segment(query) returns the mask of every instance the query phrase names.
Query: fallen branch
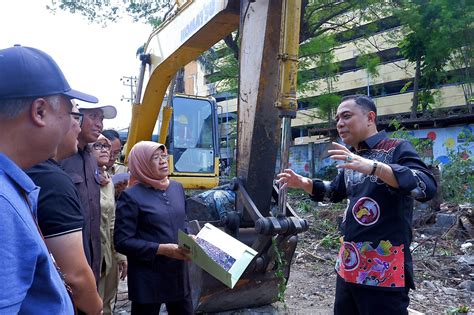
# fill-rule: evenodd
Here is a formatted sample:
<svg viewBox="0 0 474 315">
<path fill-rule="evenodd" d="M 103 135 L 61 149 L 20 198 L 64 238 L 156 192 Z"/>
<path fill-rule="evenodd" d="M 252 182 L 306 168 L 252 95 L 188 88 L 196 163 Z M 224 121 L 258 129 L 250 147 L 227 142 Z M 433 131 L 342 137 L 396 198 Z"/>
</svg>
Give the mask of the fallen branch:
<svg viewBox="0 0 474 315">
<path fill-rule="evenodd" d="M 327 259 L 322 257 L 309 252 L 307 250 L 303 249 L 301 249 L 302 251 L 311 256 L 319 260 L 327 262 L 328 261 L 330 260 Z"/>
</svg>

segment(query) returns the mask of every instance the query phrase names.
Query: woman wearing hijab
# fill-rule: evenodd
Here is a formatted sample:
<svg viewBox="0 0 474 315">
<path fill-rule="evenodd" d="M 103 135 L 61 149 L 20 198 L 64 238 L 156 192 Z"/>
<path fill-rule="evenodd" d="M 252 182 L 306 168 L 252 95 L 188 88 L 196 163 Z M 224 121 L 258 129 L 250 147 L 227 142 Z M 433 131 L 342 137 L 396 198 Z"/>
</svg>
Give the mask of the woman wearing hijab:
<svg viewBox="0 0 474 315">
<path fill-rule="evenodd" d="M 136 144 L 131 150 L 128 160 L 132 186 L 126 189 L 120 196 L 117 203 L 114 239 L 116 250 L 126 255 L 128 260 L 128 296 L 131 303 L 131 315 L 159 314 L 161 303 L 165 303 L 169 314 L 193 314 L 193 310 L 187 266 L 189 252 L 185 249 L 178 247 L 178 229 L 186 231 L 185 196 L 182 184 L 168 179 L 169 170 L 167 149 L 164 145 L 149 141 L 143 141 Z"/>
</svg>

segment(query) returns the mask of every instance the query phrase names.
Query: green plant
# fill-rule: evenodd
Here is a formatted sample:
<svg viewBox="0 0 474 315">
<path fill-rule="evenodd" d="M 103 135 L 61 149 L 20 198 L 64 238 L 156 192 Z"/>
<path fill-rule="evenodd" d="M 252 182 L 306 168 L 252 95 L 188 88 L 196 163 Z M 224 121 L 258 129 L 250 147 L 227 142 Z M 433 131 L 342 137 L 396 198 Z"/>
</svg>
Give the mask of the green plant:
<svg viewBox="0 0 474 315">
<path fill-rule="evenodd" d="M 392 138 L 404 139 L 410 142 L 421 157 L 427 161 L 429 165 L 433 165 L 434 161 L 433 160 L 433 154 L 429 153 L 432 148 L 432 140 L 428 138 L 418 138 L 413 136 L 398 120 L 394 119 L 390 122 L 389 126 L 394 128 L 395 130 L 391 135 Z"/>
<path fill-rule="evenodd" d="M 307 195 L 304 192 L 303 194 L 301 189 L 293 188 L 288 188 L 287 191 L 288 196 L 296 198 Z"/>
<path fill-rule="evenodd" d="M 461 305 L 461 306 L 454 308 L 452 308 L 448 310 L 448 314 L 466 314 L 470 311 L 470 307 L 467 305 Z"/>
<path fill-rule="evenodd" d="M 327 248 L 334 249 L 339 248 L 340 244 L 340 240 L 339 242 L 340 236 L 337 234 L 328 234 L 322 239 L 320 243 L 322 247 Z"/>
<path fill-rule="evenodd" d="M 448 149 L 448 155 L 450 163 L 443 165 L 441 174 L 441 178 L 443 185 L 443 197 L 447 202 L 460 203 L 467 202 L 474 203 L 474 174 L 473 170 L 474 166 L 473 159 L 466 158 L 472 154 L 469 149 L 468 144 L 474 140 L 474 136 L 471 134 L 467 135 L 463 133 L 458 135 L 458 138 L 464 138 L 465 141 L 458 146 L 457 150 Z"/>
<path fill-rule="evenodd" d="M 318 227 L 322 230 L 326 231 L 328 233 L 336 233 L 338 229 L 337 228 L 336 224 L 331 220 L 327 218 L 323 218 L 325 219 L 318 220 Z"/>
<path fill-rule="evenodd" d="M 320 170 L 320 174 L 317 177 L 323 180 L 333 180 L 336 176 L 338 174 L 338 170 L 336 167 L 337 164 L 335 162 L 331 164 L 327 166 L 326 166 Z"/>
<path fill-rule="evenodd" d="M 367 53 L 369 54 L 363 54 L 358 57 L 356 61 L 356 65 L 362 68 L 365 68 L 366 70 L 370 75 L 375 77 L 379 75 L 378 70 L 378 66 L 380 65 L 381 61 L 380 57 L 376 54 L 372 53 Z"/>
<path fill-rule="evenodd" d="M 287 263 L 284 259 L 283 257 L 283 253 L 279 250 L 276 238 L 272 238 L 272 247 L 275 253 L 275 260 L 276 258 L 275 267 L 275 274 L 278 279 L 279 279 L 278 286 L 278 296 L 277 294 L 278 301 L 282 302 L 286 309 L 285 297 L 286 287 L 287 289 L 286 283 L 287 283 L 284 270 Z"/>
<path fill-rule="evenodd" d="M 314 207 L 314 203 L 310 200 L 308 199 L 304 199 L 306 200 L 300 200 L 297 205 L 297 210 L 300 212 L 307 213 L 312 211 Z"/>
</svg>

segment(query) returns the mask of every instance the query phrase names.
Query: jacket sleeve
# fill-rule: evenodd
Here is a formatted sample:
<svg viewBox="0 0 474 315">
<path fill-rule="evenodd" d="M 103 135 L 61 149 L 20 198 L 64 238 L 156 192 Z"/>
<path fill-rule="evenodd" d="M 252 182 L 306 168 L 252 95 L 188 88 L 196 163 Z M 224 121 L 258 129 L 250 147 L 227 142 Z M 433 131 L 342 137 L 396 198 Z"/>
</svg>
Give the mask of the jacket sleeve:
<svg viewBox="0 0 474 315">
<path fill-rule="evenodd" d="M 410 142 L 403 140 L 397 147 L 394 152 L 393 161 L 389 165 L 392 169 L 399 186 L 397 190 L 400 193 L 406 195 L 410 195 L 415 199 L 422 202 L 427 201 L 433 198 L 437 189 L 437 183 L 432 173 L 430 172 L 413 147 Z"/>
<path fill-rule="evenodd" d="M 339 171 L 338 175 L 331 182 L 325 181 L 319 179 L 313 180 L 313 186 L 311 199 L 314 201 L 337 202 L 341 201 L 347 197 L 345 184 L 344 179 L 344 171 Z"/>
<path fill-rule="evenodd" d="M 127 256 L 132 256 L 132 258 L 152 263 L 155 258 L 160 243 L 148 241 L 136 237 L 137 233 L 139 210 L 140 212 L 139 206 L 134 199 L 129 196 L 125 190 L 120 196 L 117 203 L 114 232 L 114 243 L 116 251 Z"/>
</svg>

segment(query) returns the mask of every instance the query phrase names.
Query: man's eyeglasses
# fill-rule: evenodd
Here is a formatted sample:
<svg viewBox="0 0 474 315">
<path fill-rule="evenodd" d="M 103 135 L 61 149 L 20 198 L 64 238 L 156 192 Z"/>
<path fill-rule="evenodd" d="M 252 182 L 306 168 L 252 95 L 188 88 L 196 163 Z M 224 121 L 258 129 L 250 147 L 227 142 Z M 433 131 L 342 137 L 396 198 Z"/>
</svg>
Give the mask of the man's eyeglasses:
<svg viewBox="0 0 474 315">
<path fill-rule="evenodd" d="M 98 150 L 103 150 L 110 151 L 111 147 L 111 145 L 107 144 L 99 143 L 101 142 L 97 142 L 92 145 L 93 149 Z"/>
<path fill-rule="evenodd" d="M 170 156 L 168 155 L 159 155 L 157 154 L 152 156 L 152 160 L 158 161 L 160 160 L 165 161 L 165 162 L 169 160 Z"/>
<path fill-rule="evenodd" d="M 70 112 L 70 114 L 73 118 L 74 119 L 77 121 L 78 121 L 80 127 L 82 127 L 83 120 L 84 118 L 84 114 L 77 112 Z"/>
</svg>

